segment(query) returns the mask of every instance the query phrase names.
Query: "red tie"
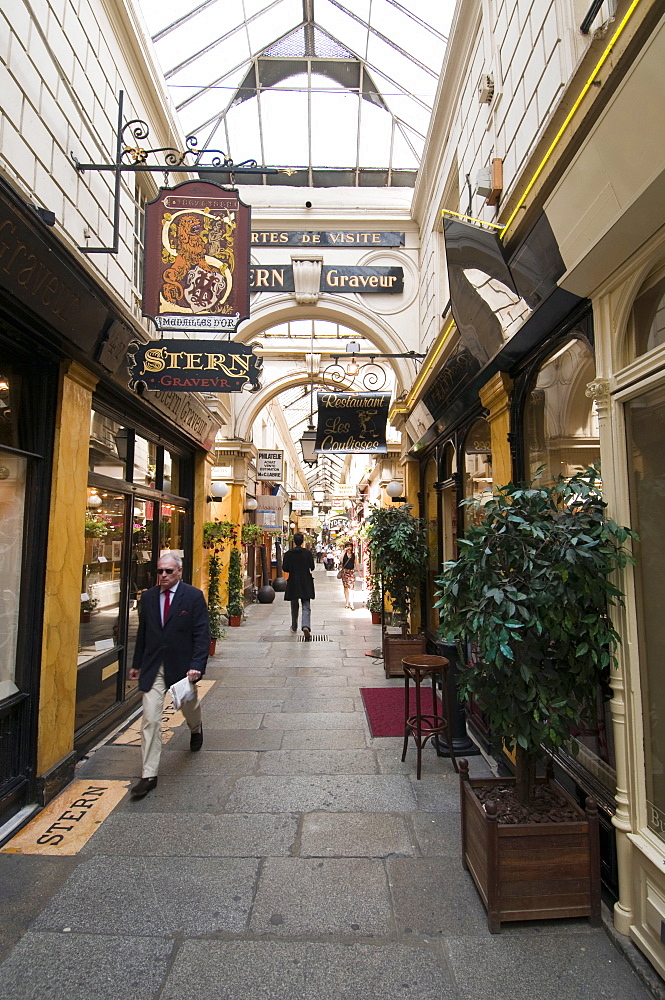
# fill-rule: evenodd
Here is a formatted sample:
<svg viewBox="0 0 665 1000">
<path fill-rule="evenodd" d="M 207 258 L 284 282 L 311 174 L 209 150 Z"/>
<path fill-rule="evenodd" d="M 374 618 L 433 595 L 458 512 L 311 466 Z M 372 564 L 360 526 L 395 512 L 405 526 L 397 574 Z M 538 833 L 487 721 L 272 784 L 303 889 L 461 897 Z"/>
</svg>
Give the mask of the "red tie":
<svg viewBox="0 0 665 1000">
<path fill-rule="evenodd" d="M 165 597 L 163 613 L 163 625 L 165 624 L 168 616 L 170 605 L 170 590 L 165 591 Z"/>
</svg>

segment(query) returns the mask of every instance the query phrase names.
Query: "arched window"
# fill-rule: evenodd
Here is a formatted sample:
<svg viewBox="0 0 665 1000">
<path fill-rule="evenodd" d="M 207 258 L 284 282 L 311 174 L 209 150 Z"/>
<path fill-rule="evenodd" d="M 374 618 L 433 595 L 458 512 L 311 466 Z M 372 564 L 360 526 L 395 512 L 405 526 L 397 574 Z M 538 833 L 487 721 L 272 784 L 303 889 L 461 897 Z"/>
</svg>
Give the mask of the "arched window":
<svg viewBox="0 0 665 1000">
<path fill-rule="evenodd" d="M 634 357 L 640 357 L 665 342 L 665 275 L 662 269 L 646 282 L 635 301 L 632 311 L 629 330 L 632 341 Z"/>
<path fill-rule="evenodd" d="M 595 405 L 585 392 L 587 385 L 595 378 L 595 364 L 592 350 L 586 341 L 572 338 L 547 358 L 542 365 L 528 395 L 524 413 L 524 438 L 526 478 L 531 481 L 542 466 L 542 479 L 547 482 L 561 475 L 567 478 L 599 460 L 599 432 Z"/>
</svg>

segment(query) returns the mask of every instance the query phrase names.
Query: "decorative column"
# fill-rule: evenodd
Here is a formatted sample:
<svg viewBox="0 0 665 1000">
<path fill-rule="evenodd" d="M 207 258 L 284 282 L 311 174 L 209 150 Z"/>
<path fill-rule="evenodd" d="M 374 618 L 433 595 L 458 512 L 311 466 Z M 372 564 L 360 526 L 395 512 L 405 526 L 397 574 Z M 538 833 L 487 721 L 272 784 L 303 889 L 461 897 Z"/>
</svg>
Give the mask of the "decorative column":
<svg viewBox="0 0 665 1000">
<path fill-rule="evenodd" d="M 86 369 L 72 360 L 61 366 L 54 447 L 46 570 L 39 708 L 37 766 L 43 800 L 48 803 L 73 776 L 76 757 L 73 751 L 75 719 L 82 569 L 85 551 L 84 525 L 86 505 L 92 395 L 98 380 Z"/>
<path fill-rule="evenodd" d="M 510 420 L 510 401 L 513 383 L 509 376 L 503 372 L 498 372 L 480 389 L 479 394 L 482 405 L 489 411 L 488 420 L 490 427 L 492 451 L 492 477 L 494 485 L 504 485 L 513 479 L 512 461 L 509 444 Z"/>
<path fill-rule="evenodd" d="M 627 727 L 626 695 L 627 685 L 625 673 L 627 666 L 626 657 L 627 651 L 623 646 L 617 649 L 617 668 L 611 671 L 610 681 L 613 693 L 610 703 L 615 751 L 616 773 L 616 812 L 612 819 L 616 832 L 617 863 L 619 874 L 619 899 L 614 908 L 614 925 L 619 932 L 628 936 L 634 920 L 632 873 L 632 859 L 633 847 L 628 837 L 633 831 L 630 813 L 631 804 L 629 786 L 630 766 L 629 762 L 630 748 Z M 587 385 L 585 395 L 594 401 L 598 418 L 601 453 L 611 443 L 610 411 L 611 400 L 609 379 L 597 378 Z M 610 449 L 608 455 L 601 455 L 602 466 L 612 469 L 612 453 Z"/>
<path fill-rule="evenodd" d="M 295 296 L 298 304 L 316 304 L 320 296 L 320 285 L 323 257 L 319 256 L 296 257 L 292 256 Z"/>
</svg>

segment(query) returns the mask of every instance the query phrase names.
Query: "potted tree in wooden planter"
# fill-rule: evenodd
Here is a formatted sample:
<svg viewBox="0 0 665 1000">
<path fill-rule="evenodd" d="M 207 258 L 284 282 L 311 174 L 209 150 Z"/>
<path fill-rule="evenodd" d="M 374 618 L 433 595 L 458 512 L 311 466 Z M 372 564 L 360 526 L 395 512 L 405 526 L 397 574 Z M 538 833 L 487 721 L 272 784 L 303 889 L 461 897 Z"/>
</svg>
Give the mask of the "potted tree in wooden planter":
<svg viewBox="0 0 665 1000">
<path fill-rule="evenodd" d="M 411 654 L 425 651 L 426 643 L 425 636 L 408 634 L 408 622 L 412 604 L 419 591 L 424 574 L 428 556 L 423 521 L 411 515 L 411 505 L 405 504 L 395 507 L 376 507 L 367 520 L 367 537 L 374 574 L 380 578 L 383 590 L 389 592 L 393 612 L 400 624 L 400 634 L 391 634 L 384 626 L 383 633 L 383 657 L 386 676 L 403 676 L 402 659 Z"/>
<path fill-rule="evenodd" d="M 588 472 L 547 486 L 504 485 L 482 508 L 483 520 L 459 539 L 459 560 L 445 565 L 439 584 L 440 635 L 448 642 L 457 642 L 460 656 L 459 688 L 463 698 L 473 697 L 486 715 L 492 733 L 515 751 L 516 778 L 469 779 L 466 763 L 460 762 L 463 865 L 470 871 L 486 907 L 490 932 L 499 932 L 502 921 L 582 916 L 600 920 L 600 881 L 597 814 L 595 802 L 588 800 L 586 813 L 552 781 L 535 778 L 536 763 L 546 749 L 557 749 L 569 740 L 570 730 L 595 718 L 598 686 L 616 663 L 613 653 L 619 638 L 608 616 L 608 606 L 622 604 L 622 595 L 609 576 L 632 559 L 622 546 L 632 532 L 605 517 L 595 469 Z M 472 642 L 473 656 L 465 655 Z"/>
<path fill-rule="evenodd" d="M 227 613 L 229 625 L 233 627 L 240 626 L 244 610 L 244 593 L 240 550 L 234 547 L 230 553 L 228 583 Z"/>
</svg>

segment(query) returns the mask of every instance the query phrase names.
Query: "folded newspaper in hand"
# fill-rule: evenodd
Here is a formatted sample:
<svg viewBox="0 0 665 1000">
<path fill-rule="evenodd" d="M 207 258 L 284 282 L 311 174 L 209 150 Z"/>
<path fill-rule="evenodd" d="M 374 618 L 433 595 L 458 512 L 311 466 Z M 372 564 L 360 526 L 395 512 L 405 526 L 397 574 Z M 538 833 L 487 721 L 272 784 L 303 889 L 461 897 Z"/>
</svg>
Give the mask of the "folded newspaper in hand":
<svg viewBox="0 0 665 1000">
<path fill-rule="evenodd" d="M 169 690 L 175 710 L 179 710 L 184 702 L 194 699 L 196 695 L 196 690 L 194 686 L 186 676 L 171 686 Z"/>
</svg>

